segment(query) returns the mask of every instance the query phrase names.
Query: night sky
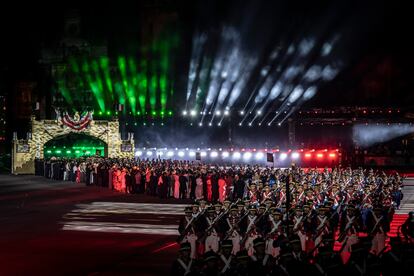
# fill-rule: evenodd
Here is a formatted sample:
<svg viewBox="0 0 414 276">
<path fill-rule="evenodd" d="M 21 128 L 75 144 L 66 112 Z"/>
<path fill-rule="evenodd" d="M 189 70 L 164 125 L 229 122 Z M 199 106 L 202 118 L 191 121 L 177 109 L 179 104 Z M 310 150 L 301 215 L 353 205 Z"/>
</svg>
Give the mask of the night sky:
<svg viewBox="0 0 414 276">
<path fill-rule="evenodd" d="M 281 50 L 288 46 L 289 42 L 303 35 L 316 35 L 324 28 L 324 36 L 336 34 L 343 36 L 342 46 L 334 58 L 341 59 L 343 64 L 339 73 L 331 80 L 320 86 L 316 96 L 305 104 L 305 107 L 332 105 L 383 105 L 410 106 L 413 102 L 412 74 L 413 48 L 409 38 L 411 21 L 408 12 L 397 4 L 387 4 L 383 1 L 338 1 L 333 5 L 328 1 L 159 1 L 168 3 L 162 7 L 177 13 L 178 23 L 177 27 L 180 33 L 180 42 L 176 72 L 179 87 L 186 90 L 189 65 L 191 57 L 192 39 L 198 29 L 208 33 L 210 46 L 219 41 L 218 32 L 223 25 L 235 26 L 241 36 L 241 44 L 246 53 L 257 53 L 261 57 L 265 56 L 273 46 L 279 43 Z M 144 12 L 143 1 L 136 3 L 78 4 L 71 1 L 48 4 L 2 4 L 0 24 L 2 39 L 0 58 L 1 70 L 14 80 L 37 79 L 39 54 L 42 47 L 53 47 L 62 35 L 64 14 L 76 9 L 82 17 L 82 37 L 93 43 L 103 43 L 107 41 L 109 56 L 115 56 L 131 51 L 140 44 L 139 35 L 143 22 L 140 18 Z M 251 91 L 256 84 L 253 79 L 246 91 Z M 241 97 L 249 97 L 245 91 Z"/>
</svg>

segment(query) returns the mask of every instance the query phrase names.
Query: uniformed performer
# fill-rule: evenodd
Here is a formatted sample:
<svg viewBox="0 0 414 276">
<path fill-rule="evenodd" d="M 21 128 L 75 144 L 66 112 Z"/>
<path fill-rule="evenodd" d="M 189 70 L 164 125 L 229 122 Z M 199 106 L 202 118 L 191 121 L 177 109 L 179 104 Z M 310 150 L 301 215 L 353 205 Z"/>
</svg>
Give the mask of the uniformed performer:
<svg viewBox="0 0 414 276">
<path fill-rule="evenodd" d="M 253 240 L 258 237 L 257 226 L 256 228 L 257 216 L 257 210 L 255 206 L 254 205 L 250 205 L 249 209 L 249 213 L 241 222 L 241 231 L 244 235 L 242 240 L 241 241 L 241 246 L 245 248 L 250 256 L 253 254 Z"/>
<path fill-rule="evenodd" d="M 385 246 L 386 235 L 390 228 L 388 218 L 380 206 L 376 206 L 372 212 L 371 210 L 371 214 L 368 218 L 367 229 L 368 227 L 368 234 L 373 237 L 372 241 L 372 245 L 371 252 L 376 255 L 380 254 L 384 250 Z"/>
<path fill-rule="evenodd" d="M 283 229 L 282 214 L 280 210 L 273 206 L 270 210 L 271 214 L 268 218 L 268 225 L 267 229 L 265 243 L 266 241 L 265 248 L 266 254 L 268 254 L 274 257 L 275 258 L 279 255 L 280 249 L 280 241 L 284 239 L 285 238 L 283 233 L 284 233 Z"/>
<path fill-rule="evenodd" d="M 191 251 L 191 247 L 190 243 L 186 242 L 182 242 L 180 246 L 178 258 L 173 262 L 171 271 L 171 275 L 176 276 L 180 276 L 189 275 L 192 271 L 193 262 L 193 258 L 190 257 Z"/>
<path fill-rule="evenodd" d="M 305 251 L 306 249 L 306 234 L 304 226 L 305 221 L 305 217 L 304 217 L 302 208 L 298 205 L 295 210 L 295 214 L 292 219 L 293 231 L 293 233 L 299 237 L 301 245 L 302 250 Z"/>
<path fill-rule="evenodd" d="M 273 267 L 273 261 L 274 263 L 273 257 L 265 252 L 265 242 L 263 238 L 259 237 L 258 237 L 253 240 L 253 252 L 250 256 L 252 261 L 249 268 L 249 275 L 269 275 Z"/>
<path fill-rule="evenodd" d="M 230 210 L 230 213 L 226 220 L 228 226 L 226 232 L 225 231 L 226 235 L 225 234 L 224 240 L 229 239 L 232 241 L 232 254 L 235 255 L 240 251 L 240 244 L 241 236 L 240 227 L 239 225 L 240 219 L 237 206 L 232 206 Z"/>
<path fill-rule="evenodd" d="M 358 209 L 357 210 L 353 204 L 348 204 L 345 209 L 342 213 L 340 227 L 340 233 L 338 237 L 338 241 L 342 243 L 340 251 L 341 256 L 344 263 L 346 263 L 347 259 L 349 258 L 350 252 L 352 245 L 358 243 L 358 233 L 362 231 L 363 228 L 361 215 Z"/>
<path fill-rule="evenodd" d="M 221 243 L 219 257 L 219 271 L 220 275 L 232 275 L 233 271 L 235 267 L 235 255 L 232 254 L 233 248 L 233 244 L 231 240 L 223 240 Z"/>
<path fill-rule="evenodd" d="M 200 213 L 194 213 L 192 208 L 190 207 L 186 207 L 185 210 L 185 215 L 180 221 L 178 230 L 180 234 L 179 241 L 180 242 L 188 242 L 191 246 L 191 252 L 190 256 L 194 259 L 196 256 L 196 249 L 197 233 L 196 222 L 198 218 L 199 214 Z"/>
</svg>

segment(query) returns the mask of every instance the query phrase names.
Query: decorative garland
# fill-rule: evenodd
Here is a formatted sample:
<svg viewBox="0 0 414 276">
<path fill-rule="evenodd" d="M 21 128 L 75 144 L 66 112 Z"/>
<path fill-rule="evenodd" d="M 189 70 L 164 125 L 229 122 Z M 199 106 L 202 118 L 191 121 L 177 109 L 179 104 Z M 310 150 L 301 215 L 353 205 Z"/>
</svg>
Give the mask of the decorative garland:
<svg viewBox="0 0 414 276">
<path fill-rule="evenodd" d="M 82 116 L 79 118 L 73 118 L 66 112 L 64 112 L 62 117 L 61 118 L 61 122 L 65 125 L 69 127 L 74 130 L 79 131 L 85 129 L 91 122 L 93 118 L 92 117 L 92 112 L 88 112 L 83 116 Z M 76 114 L 75 116 L 80 116 Z"/>
</svg>

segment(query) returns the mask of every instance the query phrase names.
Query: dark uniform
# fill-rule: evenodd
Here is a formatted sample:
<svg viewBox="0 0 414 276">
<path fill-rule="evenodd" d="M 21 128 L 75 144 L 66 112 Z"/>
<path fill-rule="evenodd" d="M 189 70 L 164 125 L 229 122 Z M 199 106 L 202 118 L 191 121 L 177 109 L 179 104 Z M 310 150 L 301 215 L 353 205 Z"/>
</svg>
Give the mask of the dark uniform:
<svg viewBox="0 0 414 276">
<path fill-rule="evenodd" d="M 191 247 L 189 243 L 186 242 L 181 244 L 179 251 L 179 257 L 173 262 L 171 270 L 171 274 L 172 276 L 176 276 L 191 275 L 192 268 L 193 264 L 193 259 L 190 258 L 190 255 Z"/>
</svg>

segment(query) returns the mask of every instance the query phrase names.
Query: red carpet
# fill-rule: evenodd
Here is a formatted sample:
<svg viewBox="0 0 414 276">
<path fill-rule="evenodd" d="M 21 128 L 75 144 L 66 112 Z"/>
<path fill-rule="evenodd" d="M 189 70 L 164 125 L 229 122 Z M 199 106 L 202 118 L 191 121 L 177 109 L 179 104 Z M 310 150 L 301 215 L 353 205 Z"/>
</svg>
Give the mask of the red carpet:
<svg viewBox="0 0 414 276">
<path fill-rule="evenodd" d="M 398 234 L 398 228 L 404 223 L 408 216 L 408 214 L 394 214 L 393 219 L 390 226 L 390 230 L 388 233 L 388 237 L 386 241 L 386 244 L 388 247 L 389 243 L 389 237 L 396 237 Z M 341 247 L 341 243 L 337 242 L 335 242 L 334 250 L 337 251 L 339 251 Z M 364 233 L 360 234 L 360 237 L 367 236 L 365 235 L 367 234 Z M 335 236 L 337 237 L 335 239 L 337 240 L 339 233 L 339 231 L 338 231 Z"/>
</svg>

